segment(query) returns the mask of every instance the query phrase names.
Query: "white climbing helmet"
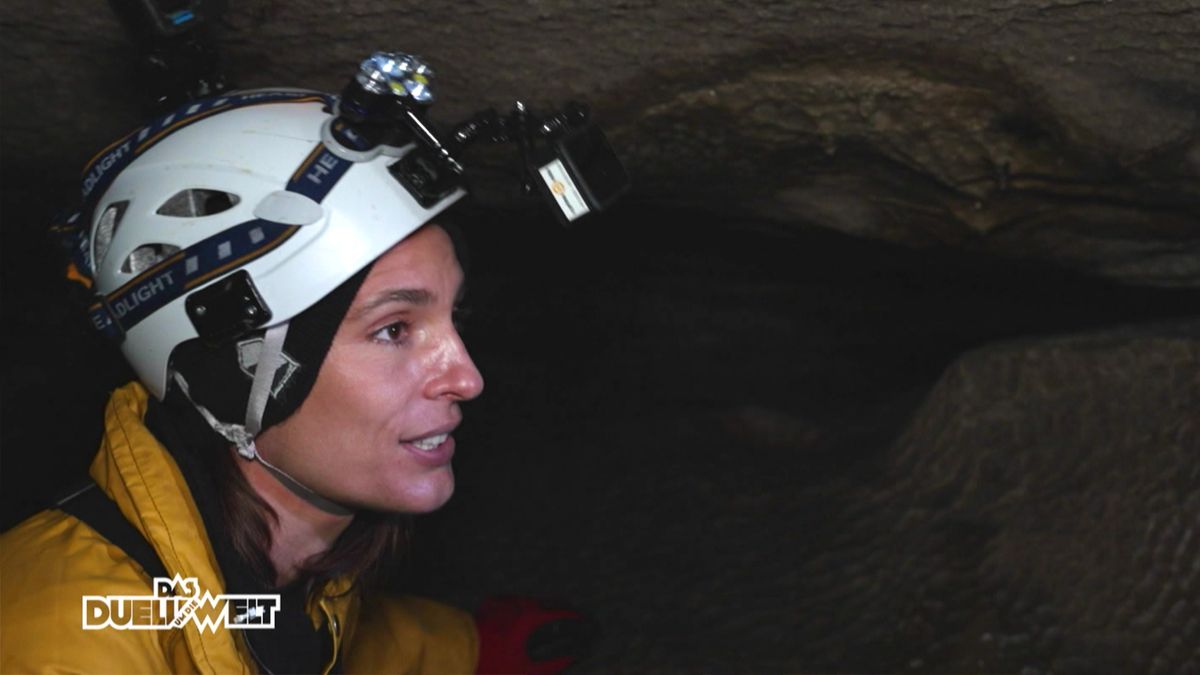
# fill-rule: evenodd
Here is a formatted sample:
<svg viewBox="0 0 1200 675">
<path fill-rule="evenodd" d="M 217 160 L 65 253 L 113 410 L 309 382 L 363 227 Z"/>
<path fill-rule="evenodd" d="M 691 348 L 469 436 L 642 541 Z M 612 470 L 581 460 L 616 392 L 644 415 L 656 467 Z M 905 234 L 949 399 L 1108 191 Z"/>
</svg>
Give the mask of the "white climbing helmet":
<svg viewBox="0 0 1200 675">
<path fill-rule="evenodd" d="M 149 391 L 160 399 L 166 394 L 170 355 L 179 344 L 198 337 L 215 338 L 282 323 L 298 315 L 465 194 L 457 187 L 421 201 L 393 173 L 399 160 L 415 148 L 381 146 L 371 153 L 349 150 L 330 136 L 339 132 L 333 112 L 336 99 L 326 94 L 292 90 L 261 90 L 199 101 L 134 131 L 99 153 L 84 170 L 84 207 L 71 219 L 78 234 L 73 243 L 73 273 L 98 297 L 90 312 L 96 328 L 121 339 L 121 350 Z"/>
</svg>

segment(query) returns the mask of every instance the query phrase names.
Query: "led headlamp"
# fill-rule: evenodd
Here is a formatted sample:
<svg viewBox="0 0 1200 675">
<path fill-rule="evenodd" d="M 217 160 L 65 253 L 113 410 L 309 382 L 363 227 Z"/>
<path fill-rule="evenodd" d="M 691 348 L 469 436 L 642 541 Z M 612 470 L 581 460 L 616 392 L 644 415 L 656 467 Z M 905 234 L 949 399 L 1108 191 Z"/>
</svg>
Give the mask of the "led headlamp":
<svg viewBox="0 0 1200 675">
<path fill-rule="evenodd" d="M 571 102 L 561 111 L 539 116 L 518 101 L 506 117 L 490 107 L 457 126 L 445 138 L 427 119 L 427 110 L 435 99 L 434 71 L 418 57 L 398 52 L 377 52 L 365 60 L 342 93 L 335 120 L 330 123 L 326 137 L 348 157 L 372 157 L 387 148 L 413 143 L 418 147 L 390 167 L 393 175 L 423 206 L 439 202 L 462 184 L 466 170 L 458 155 L 475 142 L 515 143 L 520 151 L 525 192 L 541 194 L 564 225 L 610 206 L 629 186 L 629 177 L 600 129 L 591 121 L 587 106 Z"/>
</svg>

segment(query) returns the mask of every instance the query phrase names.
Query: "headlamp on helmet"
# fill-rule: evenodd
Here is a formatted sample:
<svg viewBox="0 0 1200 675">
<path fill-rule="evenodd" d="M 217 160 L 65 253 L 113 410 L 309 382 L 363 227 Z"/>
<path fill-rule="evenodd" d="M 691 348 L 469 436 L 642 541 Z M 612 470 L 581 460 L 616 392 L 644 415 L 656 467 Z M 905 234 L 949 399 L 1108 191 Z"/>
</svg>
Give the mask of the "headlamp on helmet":
<svg viewBox="0 0 1200 675">
<path fill-rule="evenodd" d="M 520 151 L 525 192 L 541 194 L 561 222 L 568 224 L 589 213 L 598 212 L 612 204 L 629 187 L 629 177 L 599 127 L 589 121 L 589 108 L 577 102 L 568 103 L 561 111 L 539 116 L 518 101 L 504 117 L 491 107 L 459 125 L 445 139 L 426 120 L 426 111 L 435 99 L 432 69 L 417 57 L 401 53 L 378 52 L 362 62 L 358 72 L 342 92 L 336 120 L 330 123 L 326 136 L 350 156 L 379 151 L 384 147 L 416 142 L 417 149 L 392 166 L 392 174 L 423 204 L 434 203 L 448 194 L 466 172 L 458 157 L 463 149 L 477 142 L 514 143 Z"/>
</svg>

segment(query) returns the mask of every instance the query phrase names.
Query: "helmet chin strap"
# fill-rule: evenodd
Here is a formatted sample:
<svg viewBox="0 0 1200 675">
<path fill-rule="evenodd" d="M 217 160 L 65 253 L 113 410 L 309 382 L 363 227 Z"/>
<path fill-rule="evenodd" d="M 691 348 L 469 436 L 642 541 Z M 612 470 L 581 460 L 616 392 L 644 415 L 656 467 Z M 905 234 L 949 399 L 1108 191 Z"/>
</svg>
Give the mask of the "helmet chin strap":
<svg viewBox="0 0 1200 675">
<path fill-rule="evenodd" d="M 353 510 L 320 495 L 265 459 L 258 451 L 254 440 L 261 430 L 262 419 L 276 373 L 282 364 L 281 354 L 289 323 L 284 322 L 266 329 L 257 363 L 247 405 L 245 425 L 240 425 L 221 422 L 206 408 L 192 399 L 187 383 L 180 373 L 173 371 L 172 376 L 184 395 L 202 416 L 213 430 L 235 445 L 239 455 L 248 461 L 257 461 L 273 476 L 294 494 L 322 511 L 335 515 L 352 515 Z"/>
</svg>

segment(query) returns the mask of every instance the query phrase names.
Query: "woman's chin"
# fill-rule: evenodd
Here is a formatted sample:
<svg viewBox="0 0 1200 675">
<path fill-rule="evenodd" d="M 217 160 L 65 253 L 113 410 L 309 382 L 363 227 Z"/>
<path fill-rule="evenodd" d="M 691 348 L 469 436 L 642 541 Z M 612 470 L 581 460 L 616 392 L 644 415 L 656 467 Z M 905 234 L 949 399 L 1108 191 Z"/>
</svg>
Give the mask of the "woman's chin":
<svg viewBox="0 0 1200 675">
<path fill-rule="evenodd" d="M 450 467 L 446 466 L 429 475 L 424 476 L 419 480 L 414 480 L 410 477 L 405 480 L 384 498 L 378 501 L 370 507 L 377 510 L 397 513 L 420 514 L 436 511 L 449 501 L 453 494 L 455 485 L 454 475 Z"/>
</svg>

